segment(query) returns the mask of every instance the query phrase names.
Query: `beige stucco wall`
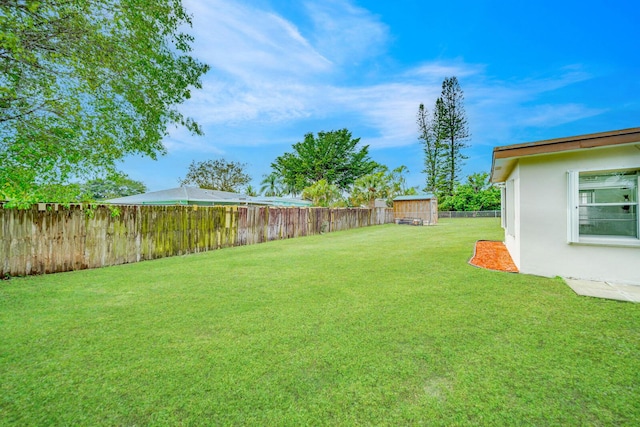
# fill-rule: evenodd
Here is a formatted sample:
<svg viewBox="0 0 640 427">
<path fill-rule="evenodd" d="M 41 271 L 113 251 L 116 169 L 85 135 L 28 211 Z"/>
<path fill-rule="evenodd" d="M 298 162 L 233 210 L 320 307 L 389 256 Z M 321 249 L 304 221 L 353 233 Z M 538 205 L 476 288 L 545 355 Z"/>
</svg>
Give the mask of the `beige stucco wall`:
<svg viewBox="0 0 640 427">
<path fill-rule="evenodd" d="M 551 154 L 521 158 L 508 179 L 515 179 L 516 230 L 515 237 L 505 233 L 505 242 L 522 273 L 553 277 L 558 276 L 595 280 L 602 280 L 640 285 L 640 246 L 624 247 L 567 243 L 567 170 L 602 170 L 640 168 L 640 149 L 633 145 L 583 150 L 571 153 Z"/>
</svg>

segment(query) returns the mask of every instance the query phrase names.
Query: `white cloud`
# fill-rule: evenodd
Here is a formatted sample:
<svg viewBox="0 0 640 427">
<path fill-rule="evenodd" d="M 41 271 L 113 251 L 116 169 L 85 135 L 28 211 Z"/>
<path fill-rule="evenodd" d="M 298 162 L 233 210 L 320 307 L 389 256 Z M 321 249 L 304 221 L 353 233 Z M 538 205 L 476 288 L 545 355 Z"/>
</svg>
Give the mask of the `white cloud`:
<svg viewBox="0 0 640 427">
<path fill-rule="evenodd" d="M 554 105 L 547 104 L 543 105 L 538 105 L 525 109 L 518 121 L 525 126 L 533 126 L 548 127 L 555 126 L 602 114 L 605 110 L 586 107 L 585 105 L 576 104 Z"/>
<path fill-rule="evenodd" d="M 203 137 L 194 137 L 184 128 L 180 127 L 169 130 L 169 136 L 163 141 L 168 153 L 187 151 L 207 154 L 220 155 L 224 152 L 221 147 L 211 144 L 209 140 Z"/>
<path fill-rule="evenodd" d="M 389 36 L 387 27 L 369 12 L 343 0 L 307 1 L 304 5 L 313 26 L 303 28 L 275 13 L 245 3 L 217 0 L 186 0 L 186 7 L 194 14 L 195 56 L 213 66 L 212 71 L 205 77 L 203 90 L 195 91 L 183 111 L 203 125 L 210 136 L 220 127 L 239 129 L 252 126 L 261 141 L 269 141 L 269 133 L 279 126 L 294 128 L 297 122 L 322 119 L 366 133 L 366 142 L 373 148 L 415 144 L 417 133 L 415 119 L 418 105 L 423 102 L 430 110 L 440 92 L 442 78 L 457 75 L 465 94 L 465 103 L 474 144 L 488 145 L 507 140 L 519 126 L 554 126 L 598 114 L 602 111 L 574 103 L 552 105 L 542 102 L 547 94 L 591 78 L 579 65 L 566 66 L 555 75 L 508 81 L 492 79 L 486 64 L 467 64 L 463 59 L 426 61 L 415 67 L 386 75 L 371 84 L 348 85 L 340 82 L 347 70 L 359 70 L 352 64 L 384 53 Z M 181 146 L 189 150 L 214 150 L 205 143 L 189 143 L 188 137 L 171 139 L 171 150 Z M 248 140 L 244 132 L 235 140 L 231 137 L 219 144 L 256 145 L 256 138 Z M 282 143 L 281 138 L 270 143 Z M 304 132 L 320 130 L 307 128 Z"/>
<path fill-rule="evenodd" d="M 334 88 L 331 96 L 336 110 L 348 112 L 359 118 L 361 124 L 373 130 L 373 136 L 367 137 L 366 143 L 375 148 L 401 146 L 416 143 L 416 129 L 415 120 L 419 103 L 432 104 L 439 93 L 438 86 L 416 84 L 409 82 L 398 82 L 359 88 Z"/>
<path fill-rule="evenodd" d="M 205 62 L 212 66 L 214 75 L 224 73 L 246 82 L 269 81 L 272 77 L 281 80 L 317 73 L 325 73 L 331 70 L 332 66 L 331 62 L 317 52 L 299 32 L 294 24 L 270 12 L 236 2 L 221 0 L 187 0 L 185 4 L 188 10 L 193 13 L 193 32 L 195 36 L 194 54 Z"/>
<path fill-rule="evenodd" d="M 473 143 L 483 145 L 507 144 L 513 142 L 514 137 L 527 127 L 553 127 L 602 114 L 605 110 L 593 108 L 577 103 L 541 103 L 548 96 L 557 91 L 593 77 L 584 71 L 579 65 L 573 65 L 563 68 L 555 75 L 511 81 L 506 81 L 483 78 L 471 80 L 465 90 L 469 122 L 472 123 Z"/>
<path fill-rule="evenodd" d="M 377 17 L 365 9 L 355 6 L 348 1 L 338 0 L 325 0 L 323 1 L 306 1 L 305 5 L 314 24 L 314 31 L 313 35 L 314 45 L 327 57 L 341 64 L 355 64 L 367 58 L 374 57 L 382 53 L 386 47 L 389 36 L 388 27 Z"/>
<path fill-rule="evenodd" d="M 410 69 L 405 75 L 408 77 L 416 77 L 429 80 L 434 80 L 436 83 L 440 84 L 445 77 L 455 76 L 461 78 L 480 74 L 484 72 L 486 67 L 484 65 L 476 64 L 466 64 L 462 59 L 457 59 L 453 61 L 437 61 L 421 64 L 420 66 Z"/>
</svg>

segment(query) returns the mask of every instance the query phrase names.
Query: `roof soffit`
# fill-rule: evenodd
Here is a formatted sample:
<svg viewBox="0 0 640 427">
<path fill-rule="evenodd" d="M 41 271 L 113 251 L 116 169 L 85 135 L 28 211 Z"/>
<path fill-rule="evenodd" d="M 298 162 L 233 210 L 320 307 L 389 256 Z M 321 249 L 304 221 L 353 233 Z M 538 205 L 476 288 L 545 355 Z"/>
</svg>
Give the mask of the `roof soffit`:
<svg viewBox="0 0 640 427">
<path fill-rule="evenodd" d="M 640 128 L 632 128 L 615 131 L 539 141 L 535 142 L 496 147 L 493 152 L 491 176 L 491 182 L 504 182 L 510 174 L 520 158 L 524 157 L 545 155 L 563 152 L 569 152 L 587 149 L 593 149 L 624 145 L 631 145 L 640 143 Z"/>
</svg>

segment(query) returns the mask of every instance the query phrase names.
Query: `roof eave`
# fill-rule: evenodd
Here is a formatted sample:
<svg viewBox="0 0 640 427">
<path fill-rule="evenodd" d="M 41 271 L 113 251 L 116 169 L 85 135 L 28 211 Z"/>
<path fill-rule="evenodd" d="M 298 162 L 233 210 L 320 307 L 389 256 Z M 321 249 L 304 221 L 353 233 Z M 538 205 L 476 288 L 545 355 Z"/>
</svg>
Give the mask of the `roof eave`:
<svg viewBox="0 0 640 427">
<path fill-rule="evenodd" d="M 519 158 L 533 156 L 550 154 L 564 152 L 569 152 L 587 149 L 601 148 L 620 145 L 633 144 L 640 142 L 640 128 L 629 128 L 620 130 L 591 134 L 560 138 L 505 146 L 495 147 L 493 153 L 491 176 L 491 182 L 495 183 L 500 182 L 504 182 L 508 177 L 517 163 Z"/>
</svg>

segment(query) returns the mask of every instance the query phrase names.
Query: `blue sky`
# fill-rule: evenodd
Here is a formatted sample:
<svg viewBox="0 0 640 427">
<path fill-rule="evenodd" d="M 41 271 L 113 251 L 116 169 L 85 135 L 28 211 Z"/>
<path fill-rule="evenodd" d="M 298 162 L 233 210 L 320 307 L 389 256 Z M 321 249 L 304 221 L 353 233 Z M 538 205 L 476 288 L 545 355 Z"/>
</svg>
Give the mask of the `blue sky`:
<svg viewBox="0 0 640 427">
<path fill-rule="evenodd" d="M 422 148 L 417 138 L 416 114 L 420 102 L 431 110 L 445 77 L 456 76 L 464 92 L 470 134 L 462 176 L 490 170 L 492 150 L 495 146 L 640 126 L 640 4 L 637 0 L 527 1 L 492 1 L 284 0 L 182 0 L 193 17 L 194 56 L 213 67 L 203 79 L 204 89 L 197 91 L 180 109 L 203 125 L 205 136 L 193 136 L 182 129 L 172 129 L 164 142 L 168 153 L 156 161 L 137 157 L 127 158 L 119 168 L 154 191 L 178 186 L 178 179 L 185 176 L 190 162 L 218 158 L 245 163 L 256 188 L 272 162 L 308 133 L 346 128 L 370 147 L 371 158 L 392 168 L 402 165 L 409 167 L 408 185 L 424 187 Z"/>
</svg>

